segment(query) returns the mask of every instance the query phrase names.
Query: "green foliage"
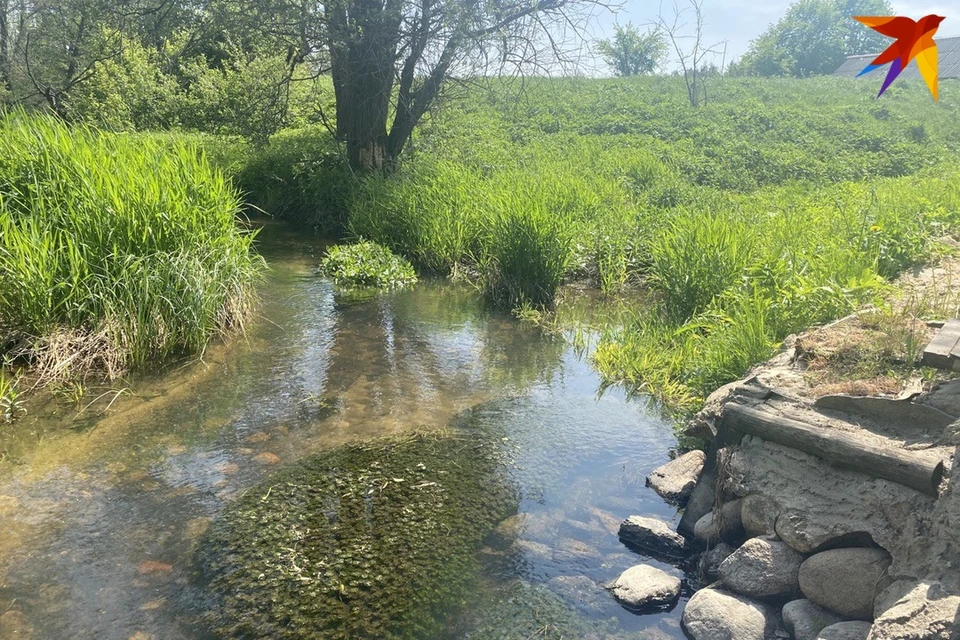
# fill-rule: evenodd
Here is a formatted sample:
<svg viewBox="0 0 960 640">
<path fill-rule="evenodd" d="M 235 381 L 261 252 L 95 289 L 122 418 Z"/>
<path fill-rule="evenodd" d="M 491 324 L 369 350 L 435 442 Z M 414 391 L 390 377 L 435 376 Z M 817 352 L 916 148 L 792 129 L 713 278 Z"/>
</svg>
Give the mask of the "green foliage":
<svg viewBox="0 0 960 640">
<path fill-rule="evenodd" d="M 4 369 L 0 368 L 0 423 L 11 423 L 18 415 L 24 411 L 18 386 L 20 381 L 19 377 L 10 377 Z"/>
<path fill-rule="evenodd" d="M 595 48 L 616 75 L 624 77 L 654 73 L 662 64 L 667 55 L 667 43 L 664 34 L 656 29 L 651 29 L 642 34 L 631 22 L 624 27 L 616 25 L 613 40 L 604 39 L 597 42 Z"/>
<path fill-rule="evenodd" d="M 743 222 L 725 215 L 695 214 L 681 210 L 650 244 L 651 264 L 650 284 L 663 295 L 665 311 L 669 318 L 682 322 L 703 310 L 718 296 L 740 280 L 752 252 L 753 238 L 751 231 Z"/>
<path fill-rule="evenodd" d="M 414 269 L 408 261 L 394 254 L 387 248 L 373 242 L 362 242 L 346 245 L 336 245 L 330 248 L 320 263 L 319 270 L 321 274 L 330 278 L 340 287 L 361 287 L 394 288 L 416 283 L 417 279 Z"/>
<path fill-rule="evenodd" d="M 397 438 L 345 446 L 313 456 L 253 487 L 218 519 L 199 548 L 210 591 L 217 600 L 208 619 L 216 637 L 296 639 L 411 638 L 437 637 L 444 629 L 444 616 L 455 612 L 473 591 L 471 578 L 480 571 L 476 551 L 487 532 L 517 507 L 517 496 L 502 474 L 503 462 L 495 447 L 465 435 L 448 434 Z"/>
<path fill-rule="evenodd" d="M 812 75 L 830 74 L 842 63 L 846 56 L 867 53 L 879 53 L 891 43 L 889 39 L 853 20 L 851 16 L 876 16 L 893 15 L 894 11 L 887 0 L 796 0 L 780 20 L 752 42 L 748 51 L 731 69 L 732 73 L 745 75 L 806 77 Z"/>
<path fill-rule="evenodd" d="M 687 108 L 681 79 L 654 78 L 528 81 L 519 97 L 510 84 L 498 84 L 438 116 L 415 142 L 416 152 L 396 175 L 366 178 L 350 202 L 350 231 L 386 245 L 425 269 L 472 276 L 493 302 L 520 307 L 527 318 L 550 301 L 560 281 L 588 277 L 608 291 L 638 281 L 652 290 L 651 302 L 624 322 L 611 322 L 594 353 L 594 363 L 607 381 L 654 393 L 676 407 L 693 410 L 712 389 L 743 374 L 749 366 L 769 356 L 786 335 L 842 315 L 874 297 L 888 279 L 931 256 L 937 238 L 956 226 L 960 201 L 956 185 L 958 96 L 945 88 L 940 104 L 932 102 L 922 83 L 905 83 L 880 106 L 871 87 L 844 78 L 782 79 L 726 78 L 702 109 Z"/>
<path fill-rule="evenodd" d="M 167 138 L 100 134 L 82 127 L 68 128 L 52 117 L 33 117 L 17 112 L 0 117 L 0 343 L 14 354 L 29 358 L 45 376 L 63 377 L 97 367 L 109 376 L 174 355 L 202 350 L 210 338 L 241 326 L 253 298 L 253 286 L 263 262 L 251 252 L 253 235 L 237 228 L 238 198 L 230 185 L 193 146 Z"/>
<path fill-rule="evenodd" d="M 346 214 L 357 182 L 347 163 L 341 148 L 326 129 L 317 126 L 284 131 L 272 137 L 266 146 L 253 152 L 242 168 L 236 174 L 236 185 L 244 195 L 247 204 L 270 215 L 301 224 L 316 227 L 329 234 L 340 235 L 346 226 Z"/>
</svg>

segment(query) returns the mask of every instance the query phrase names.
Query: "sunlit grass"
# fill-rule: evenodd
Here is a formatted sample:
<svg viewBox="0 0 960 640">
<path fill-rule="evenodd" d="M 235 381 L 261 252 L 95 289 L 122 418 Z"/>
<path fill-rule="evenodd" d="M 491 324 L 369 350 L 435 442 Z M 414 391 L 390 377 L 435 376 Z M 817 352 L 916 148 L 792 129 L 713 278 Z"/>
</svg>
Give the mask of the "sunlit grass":
<svg viewBox="0 0 960 640">
<path fill-rule="evenodd" d="M 64 378 L 96 368 L 110 377 L 179 354 L 201 351 L 210 338 L 241 327 L 254 299 L 253 285 L 264 264 L 251 250 L 253 235 L 238 228 L 236 218 L 240 204 L 233 186 L 191 146 L 171 139 L 103 134 L 81 127 L 70 128 L 52 118 L 14 113 L 0 117 L 0 346 L 10 355 L 29 360 L 44 378 Z"/>
</svg>

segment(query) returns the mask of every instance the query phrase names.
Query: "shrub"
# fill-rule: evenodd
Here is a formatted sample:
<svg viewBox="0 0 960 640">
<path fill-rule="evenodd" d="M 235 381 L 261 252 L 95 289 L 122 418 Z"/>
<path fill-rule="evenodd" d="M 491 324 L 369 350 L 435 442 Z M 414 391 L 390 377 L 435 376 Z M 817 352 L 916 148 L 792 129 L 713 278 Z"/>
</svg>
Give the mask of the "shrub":
<svg viewBox="0 0 960 640">
<path fill-rule="evenodd" d="M 360 242 L 355 244 L 334 246 L 329 249 L 326 256 L 320 261 L 319 272 L 323 275 L 329 277 L 338 285 L 344 287 L 364 287 L 393 288 L 415 283 L 417 279 L 414 269 L 408 261 L 392 253 L 387 247 L 371 242 Z"/>
<path fill-rule="evenodd" d="M 101 134 L 83 127 L 68 128 L 54 118 L 13 113 L 0 117 L 0 346 L 33 362 L 45 377 L 63 377 L 97 368 L 112 377 L 132 367 L 140 367 L 170 356 L 202 350 L 210 338 L 241 327 L 254 297 L 253 285 L 264 264 L 251 250 L 254 235 L 237 228 L 238 196 L 224 177 L 212 169 L 199 151 L 188 144 L 139 136 Z"/>
<path fill-rule="evenodd" d="M 265 147 L 254 153 L 236 176 L 236 182 L 248 205 L 274 216 L 297 223 L 316 227 L 329 234 L 338 235 L 344 231 L 349 203 L 356 185 L 356 181 L 339 146 L 327 130 L 317 127 L 285 131 L 273 136 Z"/>
</svg>

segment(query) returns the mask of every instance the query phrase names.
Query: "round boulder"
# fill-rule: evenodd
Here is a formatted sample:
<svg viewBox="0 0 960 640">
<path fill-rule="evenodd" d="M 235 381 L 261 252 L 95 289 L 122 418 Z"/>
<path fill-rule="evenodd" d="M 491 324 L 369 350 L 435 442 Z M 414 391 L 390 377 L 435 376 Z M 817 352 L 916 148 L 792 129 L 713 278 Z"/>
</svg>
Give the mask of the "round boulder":
<svg viewBox="0 0 960 640">
<path fill-rule="evenodd" d="M 825 628 L 843 621 L 842 617 L 818 605 L 807 599 L 799 599 L 787 603 L 782 610 L 782 617 L 784 625 L 793 640 L 816 640 L 820 632 Z"/>
<path fill-rule="evenodd" d="M 696 539 L 707 545 L 721 540 L 730 544 L 736 544 L 745 537 L 741 519 L 741 500 L 737 499 L 723 504 L 718 514 L 716 510 L 706 514 L 697 521 L 694 527 L 694 535 Z"/>
<path fill-rule="evenodd" d="M 751 538 L 729 556 L 719 567 L 719 576 L 726 587 L 738 593 L 752 598 L 765 599 L 781 599 L 797 595 L 799 591 L 799 575 L 800 567 L 804 560 L 803 556 L 781 541 L 763 538 Z"/>
<path fill-rule="evenodd" d="M 774 637 L 778 626 L 776 611 L 767 605 L 744 597 L 706 587 L 693 595 L 685 607 L 681 620 L 683 626 L 691 640 L 763 640 Z"/>
<path fill-rule="evenodd" d="M 754 494 L 744 497 L 741 501 L 741 517 L 742 525 L 747 535 L 754 537 L 774 534 L 776 521 L 780 511 L 779 504 L 771 498 L 758 494 Z"/>
<path fill-rule="evenodd" d="M 871 630 L 871 623 L 862 621 L 847 621 L 831 625 L 823 629 L 818 636 L 816 640 L 867 640 Z"/>
<path fill-rule="evenodd" d="M 630 516 L 620 524 L 619 538 L 624 542 L 658 555 L 670 557 L 683 557 L 688 551 L 686 539 L 674 531 L 669 524 L 664 521 L 654 518 L 639 516 Z"/>
<path fill-rule="evenodd" d="M 682 505 L 687 501 L 694 488 L 705 461 L 706 455 L 702 450 L 694 450 L 682 455 L 654 470 L 646 479 L 646 484 L 663 498 L 668 501 Z"/>
<path fill-rule="evenodd" d="M 863 620 L 873 620 L 875 596 L 891 583 L 886 573 L 892 559 L 885 550 L 877 548 L 839 548 L 815 554 L 802 563 L 799 573 L 799 583 L 804 596 L 814 602 L 845 617 Z"/>
<path fill-rule="evenodd" d="M 641 610 L 672 605 L 678 599 L 681 588 L 681 583 L 680 579 L 652 566 L 641 564 L 629 568 L 620 575 L 610 590 L 619 603 L 632 610 Z"/>
</svg>

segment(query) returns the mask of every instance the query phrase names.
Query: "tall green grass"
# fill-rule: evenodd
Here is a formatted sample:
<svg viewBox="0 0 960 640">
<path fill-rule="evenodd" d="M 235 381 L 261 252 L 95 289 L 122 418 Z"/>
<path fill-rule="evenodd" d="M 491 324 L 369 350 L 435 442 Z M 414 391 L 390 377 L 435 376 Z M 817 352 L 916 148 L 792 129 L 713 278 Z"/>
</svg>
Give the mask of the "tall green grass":
<svg viewBox="0 0 960 640">
<path fill-rule="evenodd" d="M 0 350 L 28 359 L 47 377 L 63 377 L 98 369 L 112 377 L 132 367 L 143 367 L 173 355 L 201 351 L 210 338 L 242 326 L 254 295 L 253 285 L 264 264 L 252 251 L 253 235 L 236 226 L 240 203 L 233 187 L 193 146 L 165 138 L 101 134 L 83 127 L 69 128 L 55 119 L 14 112 L 0 116 Z"/>
<path fill-rule="evenodd" d="M 328 198 L 348 204 L 347 234 L 383 243 L 427 271 L 468 274 L 491 301 L 507 307 L 550 306 L 563 281 L 588 279 L 607 292 L 636 283 L 652 291 L 650 305 L 634 310 L 632 320 L 611 322 L 593 357 L 604 379 L 657 394 L 675 406 L 694 409 L 706 394 L 770 355 L 786 335 L 842 315 L 873 296 L 903 269 L 928 259 L 938 250 L 935 238 L 956 228 L 958 205 L 957 161 L 960 157 L 960 87 L 944 86 L 937 104 L 921 83 L 902 83 L 877 100 L 870 84 L 847 79 L 716 79 L 710 86 L 710 102 L 700 110 L 688 107 L 681 78 L 586 79 L 567 78 L 477 83 L 465 99 L 432 115 L 414 139 L 398 174 L 350 180 L 347 194 L 331 174 L 320 172 L 289 196 L 309 202 Z M 280 152 L 302 133 L 290 133 L 277 148 L 277 166 L 299 156 Z"/>
</svg>

